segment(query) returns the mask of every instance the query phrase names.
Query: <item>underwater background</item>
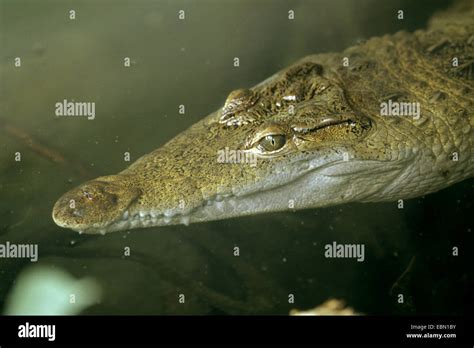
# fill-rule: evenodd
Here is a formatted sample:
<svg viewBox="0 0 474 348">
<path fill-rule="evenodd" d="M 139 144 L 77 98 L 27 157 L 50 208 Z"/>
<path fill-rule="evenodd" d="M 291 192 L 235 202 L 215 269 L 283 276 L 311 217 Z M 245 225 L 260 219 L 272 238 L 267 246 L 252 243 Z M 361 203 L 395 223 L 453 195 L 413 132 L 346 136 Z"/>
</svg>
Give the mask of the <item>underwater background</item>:
<svg viewBox="0 0 474 348">
<path fill-rule="evenodd" d="M 449 6 L 450 1 L 302 0 L 212 0 L 186 1 L 138 0 L 66 1 L 0 0 L 0 243 L 38 244 L 39 260 L 0 258 L 0 314 L 288 314 L 291 309 L 310 309 L 331 298 L 341 299 L 362 314 L 463 314 L 473 310 L 473 178 L 434 194 L 406 201 L 402 210 L 396 203 L 350 204 L 329 208 L 269 214 L 192 225 L 159 227 L 95 236 L 82 235 L 55 226 L 50 214 L 55 201 L 66 191 L 89 179 L 119 172 L 131 163 L 124 161 L 124 152 L 129 152 L 133 162 L 221 106 L 229 92 L 237 88 L 250 87 L 306 55 L 341 50 L 369 37 L 424 28 L 432 14 Z M 65 100 L 96 102 L 96 119 L 55 116 L 55 103 Z M 365 244 L 365 260 L 324 258 L 324 245 L 332 242 Z M 397 10 L 404 10 L 404 20 L 397 20 Z M 124 57 L 131 58 L 131 67 L 124 67 Z M 178 20 L 179 10 L 185 10 L 185 20 Z M 21 67 L 14 67 L 15 57 L 21 57 Z M 233 67 L 233 57 L 239 57 L 240 67 Z M 288 20 L 288 10 L 295 12 L 295 20 Z M 186 105 L 185 115 L 179 113 L 178 105 Z M 75 10 L 75 20 L 69 19 L 70 9 Z M 452 248 L 459 247 L 459 256 L 453 256 Z M 179 294 L 185 294 L 185 304 L 179 301 Z M 21 161 L 15 161 L 15 153 L 21 153 Z M 404 302 L 400 304 L 398 294 L 404 294 Z M 237 245 L 241 255 L 233 256 Z"/>
</svg>

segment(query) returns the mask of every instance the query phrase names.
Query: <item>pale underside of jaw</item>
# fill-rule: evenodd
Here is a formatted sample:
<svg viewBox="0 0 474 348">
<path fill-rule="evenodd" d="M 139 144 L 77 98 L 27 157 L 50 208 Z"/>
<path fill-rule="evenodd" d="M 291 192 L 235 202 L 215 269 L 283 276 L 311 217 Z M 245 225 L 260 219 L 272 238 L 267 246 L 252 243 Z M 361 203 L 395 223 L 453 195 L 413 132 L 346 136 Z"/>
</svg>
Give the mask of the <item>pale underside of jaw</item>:
<svg viewBox="0 0 474 348">
<path fill-rule="evenodd" d="M 103 227 L 92 227 L 82 230 L 76 230 L 80 233 L 95 234 L 105 234 L 111 232 L 122 231 L 131 229 L 180 224 L 188 226 L 191 221 L 191 216 L 199 210 L 206 206 L 214 205 L 218 208 L 222 207 L 225 199 L 236 204 L 231 195 L 218 195 L 205 201 L 202 206 L 187 210 L 178 208 L 174 209 L 169 209 L 164 212 L 151 209 L 149 210 L 143 209 L 136 212 L 130 213 L 129 209 L 125 211 L 120 219 L 114 221 L 108 225 Z"/>
<path fill-rule="evenodd" d="M 298 202 L 296 209 L 314 208 L 342 203 L 338 200 L 344 190 L 344 183 L 351 175 L 367 175 L 374 167 L 374 163 L 385 171 L 390 171 L 392 166 L 385 162 L 367 161 L 349 161 L 335 160 L 323 165 L 318 161 L 300 161 L 299 168 L 295 173 L 280 173 L 278 178 L 267 177 L 267 181 L 272 183 L 279 181 L 277 185 L 269 185 L 261 184 L 260 189 L 253 188 L 243 192 L 216 195 L 204 200 L 201 204 L 193 208 L 183 209 L 179 208 L 160 211 L 152 208 L 135 211 L 133 207 L 124 212 L 121 218 L 105 226 L 92 227 L 81 230 L 76 229 L 79 233 L 102 234 L 133 229 L 159 226 L 195 223 L 256 214 L 261 213 L 289 210 L 288 200 L 293 199 Z M 354 197 L 347 196 L 345 201 L 351 201 Z M 340 187 L 342 191 L 338 191 Z"/>
<path fill-rule="evenodd" d="M 133 207 L 129 207 L 120 218 L 104 226 L 93 226 L 83 229 L 74 229 L 80 233 L 97 234 L 102 234 L 139 228 L 182 224 L 187 225 L 191 223 L 209 221 L 254 214 L 258 213 L 288 210 L 288 198 L 295 192 L 300 192 L 308 188 L 308 185 L 317 185 L 316 181 L 307 178 L 308 183 L 298 184 L 301 178 L 309 177 L 308 173 L 314 173 L 326 167 L 313 163 L 309 160 L 303 160 L 298 165 L 297 175 L 288 173 L 280 173 L 278 179 L 269 177 L 267 181 L 279 184 L 273 185 L 262 184 L 259 188 L 252 188 L 245 191 L 216 195 L 204 200 L 201 204 L 193 208 L 184 209 L 178 208 L 161 211 L 152 208 L 135 211 Z"/>
<path fill-rule="evenodd" d="M 83 230 L 77 229 L 76 231 L 80 233 L 93 234 L 103 234 L 140 228 L 182 224 L 187 226 L 191 223 L 216 220 L 233 217 L 248 215 L 262 210 L 263 202 L 253 201 L 252 196 L 257 196 L 259 191 L 239 197 L 231 194 L 215 196 L 206 200 L 199 206 L 187 210 L 179 208 L 173 209 L 169 209 L 164 212 L 151 209 L 147 210 L 143 209 L 137 212 L 130 213 L 130 209 L 125 211 L 121 218 L 103 227 L 91 227 Z M 266 210 L 273 211 L 271 201 Z"/>
</svg>

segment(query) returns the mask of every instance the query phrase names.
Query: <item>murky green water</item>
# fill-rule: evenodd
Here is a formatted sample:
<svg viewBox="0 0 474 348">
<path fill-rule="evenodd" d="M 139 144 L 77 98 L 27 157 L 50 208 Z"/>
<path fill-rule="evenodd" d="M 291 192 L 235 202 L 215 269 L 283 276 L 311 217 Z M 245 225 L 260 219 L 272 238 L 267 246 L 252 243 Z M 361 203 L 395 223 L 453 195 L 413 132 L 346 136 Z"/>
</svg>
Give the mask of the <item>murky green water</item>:
<svg viewBox="0 0 474 348">
<path fill-rule="evenodd" d="M 345 205 L 332 208 L 263 215 L 195 225 L 153 228 L 100 236 L 85 236 L 57 227 L 51 219 L 51 207 L 62 193 L 86 180 L 102 175 L 116 173 L 127 166 L 123 152 L 130 152 L 133 160 L 156 148 L 204 116 L 221 106 L 228 93 L 235 88 L 251 86 L 307 54 L 340 50 L 362 39 L 403 29 L 411 31 L 424 26 L 433 12 L 450 4 L 446 1 L 307 1 L 180 1 L 11 1 L 1 0 L 0 45 L 0 243 L 31 243 L 39 245 L 39 260 L 35 264 L 26 259 L 0 259 L 0 313 L 5 311 L 19 275 L 41 265 L 37 272 L 64 272 L 77 279 L 88 277 L 100 288 L 101 298 L 81 312 L 92 314 L 287 314 L 291 308 L 309 309 L 331 298 L 340 298 L 360 312 L 389 314 L 412 313 L 463 313 L 473 308 L 472 242 L 473 180 L 466 181 L 436 194 L 406 202 L 403 210 L 394 203 Z M 54 104 L 64 99 L 96 102 L 96 119 L 56 117 Z M 324 258 L 324 244 L 333 242 L 366 244 L 365 262 Z M 32 313 L 41 300 L 33 290 L 19 300 L 30 304 Z M 405 10 L 405 21 L 396 20 L 397 9 Z M 392 289 L 414 256 L 413 266 Z M 131 58 L 131 68 L 123 67 L 124 57 Z M 178 113 L 179 104 L 187 106 L 185 116 Z M 295 10 L 295 20 L 288 21 L 288 10 Z M 240 68 L 233 67 L 233 57 L 240 57 Z M 185 10 L 185 20 L 178 20 L 178 10 Z M 452 256 L 453 245 L 459 247 L 459 257 Z M 75 10 L 76 20 L 69 20 L 69 10 Z M 15 57 L 21 57 L 21 67 L 14 67 Z M 404 304 L 397 303 L 398 294 L 404 294 Z M 241 256 L 234 256 L 234 246 L 239 246 Z M 185 294 L 185 303 L 179 303 L 179 294 Z M 294 295 L 295 303 L 288 303 L 288 295 Z M 68 293 L 81 293 L 72 286 Z M 15 161 L 16 152 L 21 154 L 21 161 Z M 131 256 L 123 256 L 128 246 Z"/>
</svg>

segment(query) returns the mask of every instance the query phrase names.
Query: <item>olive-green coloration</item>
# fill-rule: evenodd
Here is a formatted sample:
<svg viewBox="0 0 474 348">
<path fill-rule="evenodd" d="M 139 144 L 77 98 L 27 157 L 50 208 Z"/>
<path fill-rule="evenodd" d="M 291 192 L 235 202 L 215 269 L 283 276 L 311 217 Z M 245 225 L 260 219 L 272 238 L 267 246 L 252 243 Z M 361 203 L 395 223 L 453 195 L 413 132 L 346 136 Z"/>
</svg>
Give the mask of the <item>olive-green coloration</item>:
<svg viewBox="0 0 474 348">
<path fill-rule="evenodd" d="M 88 233 L 105 233 L 141 227 L 214 220 L 266 212 L 319 207 L 350 202 L 377 202 L 411 198 L 437 191 L 472 176 L 474 172 L 473 150 L 474 8 L 472 1 L 464 1 L 445 12 L 434 16 L 427 30 L 374 38 L 342 52 L 309 56 L 250 89 L 240 89 L 231 93 L 221 109 L 205 118 L 177 136 L 162 147 L 142 157 L 120 174 L 96 178 L 70 191 L 58 200 L 53 210 L 53 219 L 60 226 Z M 402 115 L 384 115 L 384 110 L 397 114 L 397 109 Z"/>
</svg>

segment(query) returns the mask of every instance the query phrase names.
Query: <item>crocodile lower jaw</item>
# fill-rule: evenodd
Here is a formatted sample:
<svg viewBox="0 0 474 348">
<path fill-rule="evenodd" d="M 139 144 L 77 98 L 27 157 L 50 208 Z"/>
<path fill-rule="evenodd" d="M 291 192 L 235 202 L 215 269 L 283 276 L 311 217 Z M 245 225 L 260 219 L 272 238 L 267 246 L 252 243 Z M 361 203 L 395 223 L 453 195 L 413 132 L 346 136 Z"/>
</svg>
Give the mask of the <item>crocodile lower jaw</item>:
<svg viewBox="0 0 474 348">
<path fill-rule="evenodd" d="M 93 226 L 85 230 L 77 229 L 78 233 L 95 234 L 101 234 L 103 235 L 110 232 L 128 230 L 138 228 L 143 228 L 159 226 L 183 224 L 187 226 L 191 221 L 191 217 L 201 212 L 201 214 L 208 208 L 212 206 L 217 210 L 222 209 L 223 206 L 229 203 L 235 206 L 237 205 L 236 199 L 232 196 L 225 198 L 219 195 L 218 196 L 207 200 L 200 206 L 194 208 L 185 210 L 178 208 L 174 210 L 169 209 L 165 211 L 149 210 L 140 210 L 132 213 L 128 210 L 125 211 L 120 219 L 113 222 L 106 226 Z"/>
<path fill-rule="evenodd" d="M 263 213 L 280 211 L 288 209 L 288 202 L 284 199 L 291 194 L 299 191 L 297 187 L 307 187 L 313 180 L 314 176 L 341 162 L 336 161 L 320 166 L 312 166 L 309 161 L 302 161 L 301 167 L 307 168 L 289 182 L 264 189 L 249 190 L 238 194 L 218 194 L 206 199 L 199 205 L 192 208 L 184 209 L 178 208 L 162 210 L 152 209 L 145 209 L 135 210 L 133 206 L 128 208 L 122 215 L 120 219 L 113 221 L 106 225 L 94 225 L 86 229 L 70 227 L 80 233 L 93 234 L 103 234 L 118 231 L 159 226 L 196 223 L 255 214 L 256 211 Z"/>
</svg>

